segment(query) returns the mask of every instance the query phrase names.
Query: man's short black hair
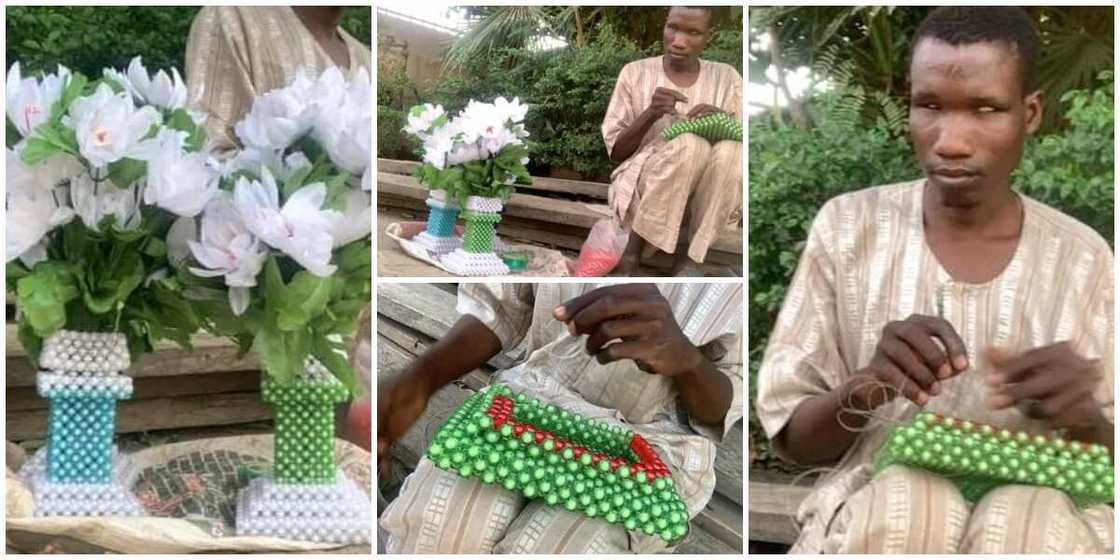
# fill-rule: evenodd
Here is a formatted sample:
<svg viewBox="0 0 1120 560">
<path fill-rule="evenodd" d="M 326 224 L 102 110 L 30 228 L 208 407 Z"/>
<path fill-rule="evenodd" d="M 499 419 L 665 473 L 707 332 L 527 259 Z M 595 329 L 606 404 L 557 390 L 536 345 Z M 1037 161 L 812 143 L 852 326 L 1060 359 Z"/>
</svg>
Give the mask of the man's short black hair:
<svg viewBox="0 0 1120 560">
<path fill-rule="evenodd" d="M 918 44 L 924 39 L 935 39 L 955 46 L 989 42 L 1003 43 L 1014 50 L 1018 57 L 1022 94 L 1027 95 L 1038 87 L 1038 72 L 1037 67 L 1040 49 L 1040 40 L 1032 18 L 1023 8 L 1004 6 L 954 6 L 936 8 L 919 24 L 911 43 L 911 59 Z"/>
<path fill-rule="evenodd" d="M 715 19 L 716 13 L 712 6 L 689 6 L 670 6 L 670 10 L 675 7 L 686 9 L 703 11 L 707 14 L 708 28 L 709 31 L 713 29 L 715 25 Z"/>
</svg>

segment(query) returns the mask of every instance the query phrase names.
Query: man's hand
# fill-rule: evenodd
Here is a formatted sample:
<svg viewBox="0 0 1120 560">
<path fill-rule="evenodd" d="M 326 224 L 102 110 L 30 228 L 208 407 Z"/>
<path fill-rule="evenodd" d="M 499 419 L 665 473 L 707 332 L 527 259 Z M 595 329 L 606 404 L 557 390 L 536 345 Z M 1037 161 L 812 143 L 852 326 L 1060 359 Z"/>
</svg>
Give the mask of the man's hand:
<svg viewBox="0 0 1120 560">
<path fill-rule="evenodd" d="M 932 397 L 941 393 L 941 382 L 967 369 L 968 363 L 965 346 L 959 335 L 947 321 L 938 317 L 913 315 L 904 320 L 888 323 L 884 328 L 875 352 L 870 362 L 851 383 L 850 405 L 871 411 L 901 394 L 921 407 Z M 883 383 L 896 390 L 892 392 L 879 390 Z"/>
<path fill-rule="evenodd" d="M 688 98 L 683 94 L 674 90 L 662 87 L 658 87 L 653 94 L 650 105 L 647 110 L 653 117 L 660 117 L 666 114 L 676 114 L 676 103 L 681 102 L 687 102 Z"/>
<path fill-rule="evenodd" d="M 641 370 L 654 374 L 672 376 L 696 369 L 703 356 L 682 332 L 668 303 L 653 284 L 626 284 L 600 288 L 568 301 L 555 310 L 554 315 L 559 320 L 565 322 L 573 335 L 587 335 L 586 350 L 602 364 L 624 359 L 632 359 Z M 622 340 L 609 345 L 611 340 Z"/>
<path fill-rule="evenodd" d="M 379 476 L 384 477 L 389 474 L 390 455 L 389 451 L 393 443 L 403 435 L 423 413 L 431 395 L 422 378 L 402 374 L 397 379 L 379 384 L 377 395 L 378 418 L 377 439 L 377 455 Z"/>
<path fill-rule="evenodd" d="M 718 107 L 708 104 L 698 104 L 691 109 L 687 115 L 687 119 L 696 119 L 711 114 L 724 113 L 724 111 Z"/>
<path fill-rule="evenodd" d="M 987 380 L 995 391 L 988 404 L 994 409 L 1003 409 L 1018 405 L 1028 417 L 1048 422 L 1052 427 L 1073 430 L 1082 430 L 1096 428 L 1107 422 L 1094 398 L 1094 392 L 1101 379 L 1098 361 L 1086 359 L 1076 354 L 1069 343 L 1063 342 L 1013 355 L 1005 350 L 990 348 L 984 354 L 995 370 Z"/>
</svg>

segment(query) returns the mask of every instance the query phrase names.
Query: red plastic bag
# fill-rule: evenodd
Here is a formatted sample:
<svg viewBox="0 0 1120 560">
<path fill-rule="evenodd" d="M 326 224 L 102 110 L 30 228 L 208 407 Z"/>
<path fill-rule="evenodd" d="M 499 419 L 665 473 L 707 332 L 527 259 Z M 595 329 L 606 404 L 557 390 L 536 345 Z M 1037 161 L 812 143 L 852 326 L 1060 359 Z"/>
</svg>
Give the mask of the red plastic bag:
<svg viewBox="0 0 1120 560">
<path fill-rule="evenodd" d="M 584 277 L 598 277 L 605 276 L 617 266 L 626 248 L 629 237 L 629 228 L 624 228 L 613 219 L 600 219 L 591 229 L 588 237 L 581 248 L 580 253 L 573 272 L 573 276 Z"/>
</svg>

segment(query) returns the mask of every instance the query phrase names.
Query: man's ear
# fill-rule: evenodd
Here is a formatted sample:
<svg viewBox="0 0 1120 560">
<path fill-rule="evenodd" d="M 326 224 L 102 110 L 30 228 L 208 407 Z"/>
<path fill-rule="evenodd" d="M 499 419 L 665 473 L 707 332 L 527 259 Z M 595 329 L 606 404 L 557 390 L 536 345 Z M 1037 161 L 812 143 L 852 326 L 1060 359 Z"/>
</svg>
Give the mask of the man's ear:
<svg viewBox="0 0 1120 560">
<path fill-rule="evenodd" d="M 1028 135 L 1032 135 L 1036 133 L 1041 126 L 1043 111 L 1043 90 L 1037 90 L 1023 98 L 1025 103 L 1027 117 L 1025 123 L 1026 131 Z"/>
</svg>

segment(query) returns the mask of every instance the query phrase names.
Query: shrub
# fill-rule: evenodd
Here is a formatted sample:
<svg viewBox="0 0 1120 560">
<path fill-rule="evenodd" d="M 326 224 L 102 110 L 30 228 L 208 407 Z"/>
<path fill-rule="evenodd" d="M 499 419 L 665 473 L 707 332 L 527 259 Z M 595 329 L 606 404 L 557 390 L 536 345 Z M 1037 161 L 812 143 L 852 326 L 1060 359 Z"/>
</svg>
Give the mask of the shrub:
<svg viewBox="0 0 1120 560">
<path fill-rule="evenodd" d="M 176 67 L 182 72 L 186 43 L 191 23 L 200 7 L 182 6 L 110 7 L 100 6 L 66 7 L 12 6 L 6 8 L 6 56 L 9 65 L 19 60 L 26 74 L 38 71 L 53 71 L 59 63 L 90 76 L 100 76 L 103 67 L 125 68 L 132 57 L 141 55 L 147 68 L 163 68 Z M 368 6 L 347 8 L 342 23 L 342 27 L 369 46 L 371 37 L 371 10 Z"/>
</svg>

